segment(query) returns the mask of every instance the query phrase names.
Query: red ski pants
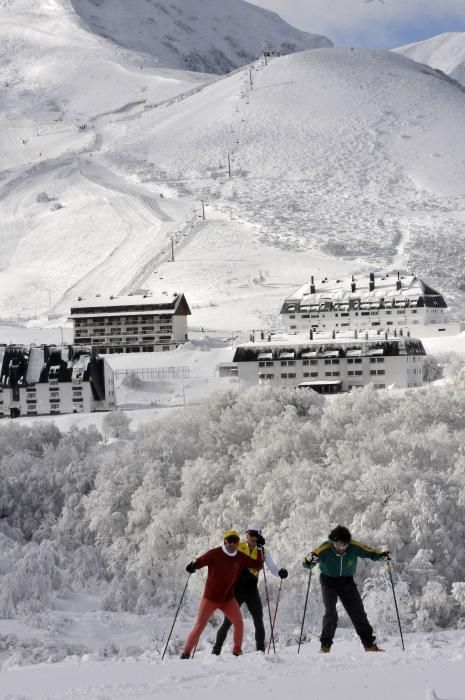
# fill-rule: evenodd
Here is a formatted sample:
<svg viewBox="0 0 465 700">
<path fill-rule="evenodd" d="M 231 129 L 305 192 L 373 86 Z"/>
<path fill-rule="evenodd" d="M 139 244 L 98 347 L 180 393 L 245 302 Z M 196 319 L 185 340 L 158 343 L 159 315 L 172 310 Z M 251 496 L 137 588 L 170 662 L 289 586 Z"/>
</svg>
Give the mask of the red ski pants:
<svg viewBox="0 0 465 700">
<path fill-rule="evenodd" d="M 203 597 L 200 603 L 197 619 L 193 628 L 186 641 L 183 653 L 190 655 L 197 644 L 201 635 L 214 611 L 219 608 L 234 626 L 233 645 L 233 653 L 241 653 L 242 649 L 243 633 L 243 620 L 240 608 L 235 598 L 233 598 L 223 603 L 216 602 Z"/>
</svg>

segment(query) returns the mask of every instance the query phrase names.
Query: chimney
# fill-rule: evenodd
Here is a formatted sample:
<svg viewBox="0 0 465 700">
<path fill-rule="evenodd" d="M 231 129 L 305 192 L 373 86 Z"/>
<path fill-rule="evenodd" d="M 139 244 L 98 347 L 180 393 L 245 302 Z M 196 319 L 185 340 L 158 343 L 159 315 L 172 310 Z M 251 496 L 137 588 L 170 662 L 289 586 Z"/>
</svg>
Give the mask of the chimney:
<svg viewBox="0 0 465 700">
<path fill-rule="evenodd" d="M 387 341 L 388 337 L 388 331 L 385 331 L 385 338 Z"/>
<path fill-rule="evenodd" d="M 271 342 L 271 334 L 269 334 L 268 337 L 268 342 Z"/>
<path fill-rule="evenodd" d="M 356 285 L 354 275 L 352 275 L 351 286 L 351 291 L 353 294 L 356 290 Z"/>
<path fill-rule="evenodd" d="M 314 276 L 312 274 L 311 279 L 310 288 L 310 292 L 311 294 L 315 294 Z"/>
<path fill-rule="evenodd" d="M 399 329 L 399 336 L 403 336 L 403 329 Z"/>
<path fill-rule="evenodd" d="M 396 289 L 399 291 L 402 287 L 402 283 L 400 277 L 400 273 L 398 272 L 397 274 Z"/>
<path fill-rule="evenodd" d="M 397 329 L 394 329 L 394 337 L 397 337 Z"/>
<path fill-rule="evenodd" d="M 262 342 L 265 338 L 265 336 L 264 331 L 262 331 L 260 332 L 261 338 Z"/>
<path fill-rule="evenodd" d="M 374 291 L 375 287 L 375 278 L 374 273 L 370 273 L 369 290 L 370 292 Z"/>
<path fill-rule="evenodd" d="M 407 330 L 407 337 L 410 337 L 410 330 Z"/>
<path fill-rule="evenodd" d="M 356 328 L 354 331 L 354 338 L 357 339 L 358 339 L 358 331 Z"/>
<path fill-rule="evenodd" d="M 254 342 L 254 338 L 252 332 L 249 336 L 249 338 L 250 342 Z"/>
<path fill-rule="evenodd" d="M 365 334 L 365 340 L 368 340 L 369 339 L 369 335 L 368 330 Z"/>
<path fill-rule="evenodd" d="M 313 340 L 313 331 L 311 328 L 309 334 L 310 340 Z"/>
<path fill-rule="evenodd" d="M 334 340 L 336 336 L 336 332 L 335 329 L 333 329 L 332 333 L 332 337 Z"/>
</svg>

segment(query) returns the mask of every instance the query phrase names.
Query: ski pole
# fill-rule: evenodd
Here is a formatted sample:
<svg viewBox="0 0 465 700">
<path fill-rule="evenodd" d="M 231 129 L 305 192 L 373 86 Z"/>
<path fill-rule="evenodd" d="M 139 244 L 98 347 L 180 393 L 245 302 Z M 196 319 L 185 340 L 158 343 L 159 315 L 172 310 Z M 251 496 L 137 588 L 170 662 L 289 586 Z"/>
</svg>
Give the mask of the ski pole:
<svg viewBox="0 0 465 700">
<path fill-rule="evenodd" d="M 171 627 L 162 657 L 162 661 L 164 659 L 168 646 L 174 627 L 181 607 L 185 593 L 186 593 L 187 588 L 191 574 L 189 574 L 181 596 L 181 598 L 177 608 L 173 622 Z"/>
<path fill-rule="evenodd" d="M 266 597 L 269 616 L 270 627 L 271 631 L 271 639 L 273 646 L 274 653 L 276 653 L 273 632 L 273 626 L 271 612 L 269 596 L 268 591 L 267 581 L 265 569 L 265 560 L 264 549 L 260 548 L 261 553 L 262 557 L 263 569 L 264 581 Z"/>
<path fill-rule="evenodd" d="M 307 607 L 310 588 L 311 579 L 312 575 L 312 569 L 310 569 L 309 574 L 307 589 L 304 608 L 303 616 L 300 634 L 298 648 L 298 655 L 300 652 L 300 648 L 302 639 L 303 631 L 305 620 Z"/>
<path fill-rule="evenodd" d="M 398 607 L 392 575 L 392 568 L 391 561 L 387 559 L 386 564 L 386 569 L 389 575 L 390 580 L 393 594 L 394 601 L 397 617 L 402 646 L 403 651 L 405 651 L 404 641 L 403 636 Z"/>
<path fill-rule="evenodd" d="M 268 654 L 270 653 L 271 643 L 274 638 L 274 631 L 276 619 L 278 608 L 283 579 L 281 579 L 277 597 L 276 605 L 274 613 L 272 626 L 271 629 L 271 633 L 269 642 L 268 647 Z"/>
</svg>

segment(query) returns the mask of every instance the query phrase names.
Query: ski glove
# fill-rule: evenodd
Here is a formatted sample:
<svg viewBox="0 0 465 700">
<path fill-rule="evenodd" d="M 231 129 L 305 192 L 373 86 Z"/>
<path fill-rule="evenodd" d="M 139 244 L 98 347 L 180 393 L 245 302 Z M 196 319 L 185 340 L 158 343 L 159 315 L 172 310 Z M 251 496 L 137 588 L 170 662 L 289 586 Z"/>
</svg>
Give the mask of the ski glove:
<svg viewBox="0 0 465 700">
<path fill-rule="evenodd" d="M 278 570 L 278 576 L 282 579 L 284 579 L 288 577 L 288 572 L 286 569 L 282 568 Z"/>
<path fill-rule="evenodd" d="M 257 537 L 257 547 L 261 548 L 262 547 L 265 545 L 265 539 L 260 533 Z"/>
<path fill-rule="evenodd" d="M 194 561 L 191 561 L 186 567 L 186 571 L 190 574 L 196 573 L 195 572 L 196 570 Z"/>
<path fill-rule="evenodd" d="M 381 551 L 380 560 L 383 561 L 389 561 L 391 560 L 391 556 L 389 551 L 387 550 L 382 552 Z"/>
<path fill-rule="evenodd" d="M 312 569 L 317 565 L 318 561 L 318 556 L 314 554 L 312 554 L 310 558 L 306 557 L 304 558 L 302 562 L 302 566 L 307 569 Z"/>
</svg>

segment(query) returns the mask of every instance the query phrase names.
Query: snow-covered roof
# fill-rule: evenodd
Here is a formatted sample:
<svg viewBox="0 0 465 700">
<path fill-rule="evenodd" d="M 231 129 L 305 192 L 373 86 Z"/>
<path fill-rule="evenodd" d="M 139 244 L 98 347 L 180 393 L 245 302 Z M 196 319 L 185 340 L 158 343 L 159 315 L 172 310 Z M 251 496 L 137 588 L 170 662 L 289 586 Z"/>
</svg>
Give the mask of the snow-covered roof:
<svg viewBox="0 0 465 700">
<path fill-rule="evenodd" d="M 401 307 L 408 305 L 415 307 L 420 300 L 426 305 L 446 307 L 447 305 L 442 295 L 414 275 L 404 275 L 388 273 L 382 275 L 372 275 L 371 282 L 369 274 L 363 277 L 359 275 L 344 279 L 328 280 L 328 278 L 320 279 L 312 278 L 313 282 L 306 283 L 285 299 L 281 313 L 287 313 L 300 310 L 306 312 L 322 306 L 330 306 L 334 304 L 347 308 L 349 304 L 358 302 L 361 308 L 379 308 L 380 304 L 389 304 Z"/>
<path fill-rule="evenodd" d="M 79 297 L 77 301 L 73 302 L 71 308 L 71 319 L 97 316 L 114 316 L 135 313 L 139 315 L 145 315 L 156 312 L 166 315 L 183 312 L 187 315 L 191 313 L 183 294 L 176 292 L 170 293 L 165 292 L 136 294 L 104 297 L 100 295 L 93 297 L 85 298 Z"/>
<path fill-rule="evenodd" d="M 260 356 L 267 354 L 267 359 L 279 360 L 290 357 L 297 359 L 312 357 L 326 358 L 346 356 L 397 355 L 426 355 L 425 351 L 421 340 L 405 336 L 397 336 L 372 332 L 366 332 L 355 338 L 356 334 L 346 334 L 333 337 L 326 334 L 314 334 L 312 339 L 306 334 L 272 336 L 270 340 L 260 340 L 247 342 L 237 346 L 234 357 L 234 361 L 257 361 Z"/>
</svg>

